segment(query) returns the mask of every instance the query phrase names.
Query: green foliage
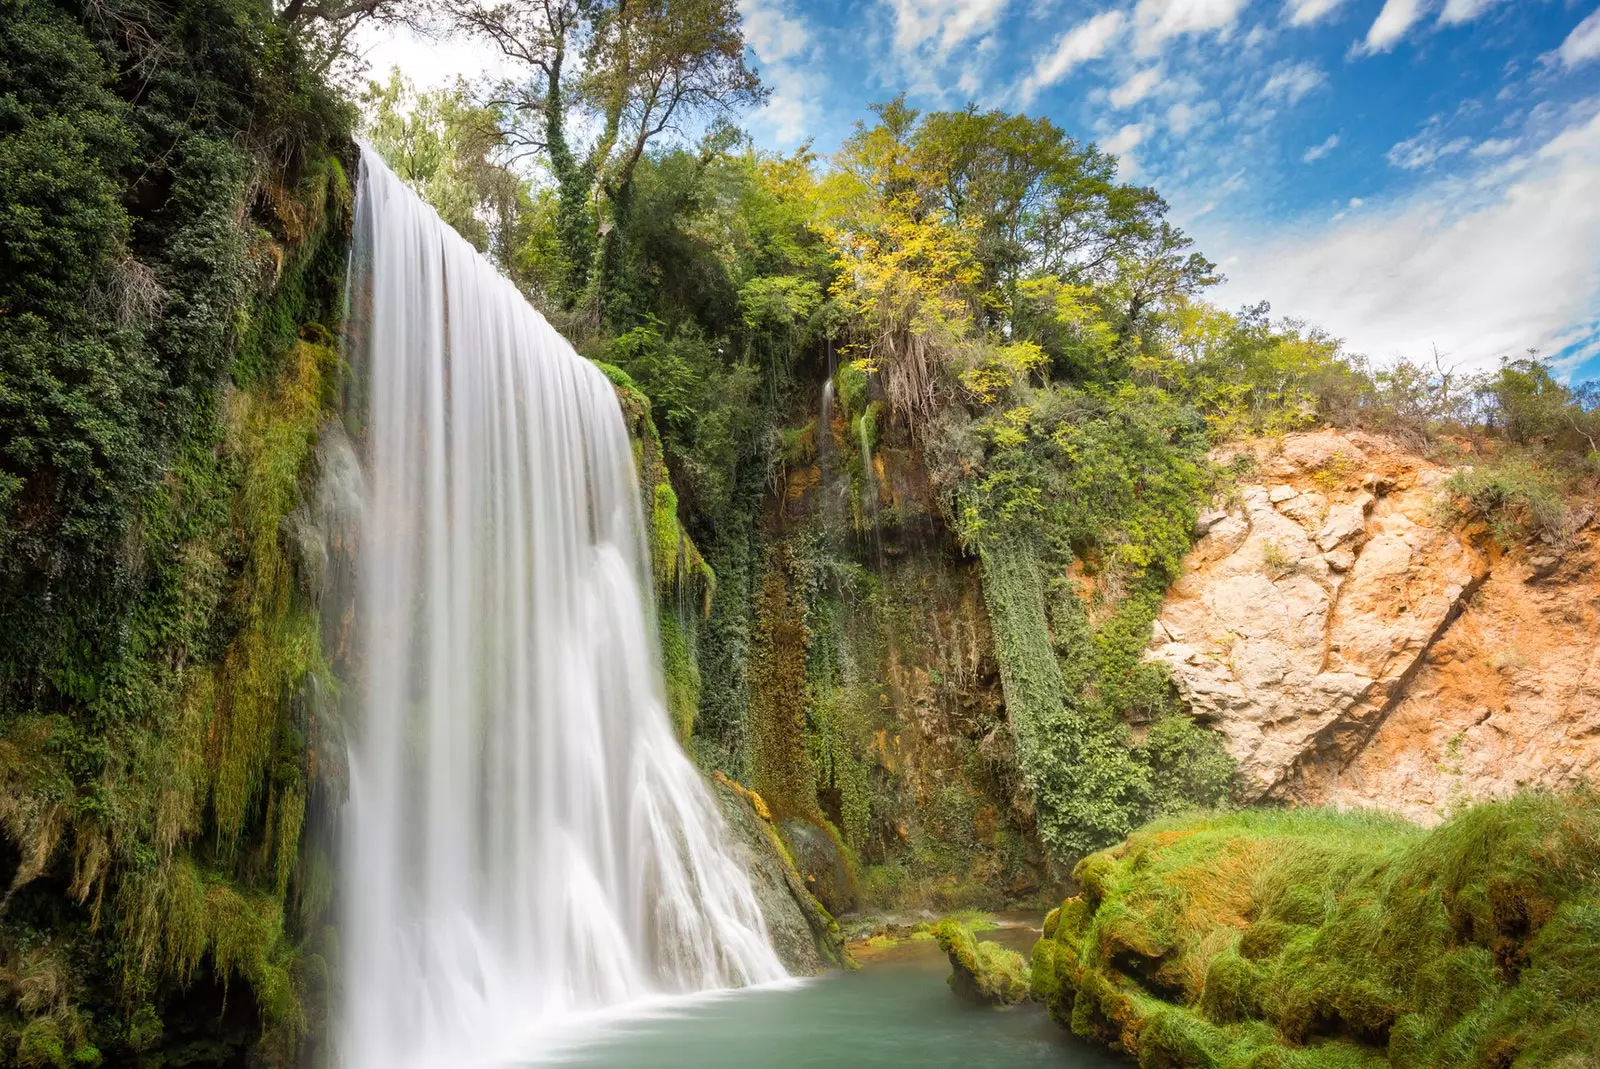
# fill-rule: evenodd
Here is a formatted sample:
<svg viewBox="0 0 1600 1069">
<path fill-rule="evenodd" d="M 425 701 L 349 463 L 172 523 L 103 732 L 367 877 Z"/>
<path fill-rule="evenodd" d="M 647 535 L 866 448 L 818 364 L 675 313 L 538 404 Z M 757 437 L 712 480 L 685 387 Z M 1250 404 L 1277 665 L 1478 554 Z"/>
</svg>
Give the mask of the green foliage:
<svg viewBox="0 0 1600 1069">
<path fill-rule="evenodd" d="M 526 239 L 526 218 L 533 213 L 527 181 L 500 161 L 507 143 L 501 128 L 506 119 L 501 110 L 473 105 L 463 81 L 451 87 L 418 93 L 397 67 L 392 69 L 387 83 L 370 82 L 362 100 L 366 113 L 365 136 L 395 172 L 438 212 L 442 219 L 515 279 L 519 274 L 518 250 Z"/>
<path fill-rule="evenodd" d="M 1554 545 L 1563 544 L 1570 535 L 1564 480 L 1552 473 L 1547 466 L 1525 453 L 1509 452 L 1491 459 L 1489 463 L 1459 470 L 1448 479 L 1446 489 L 1456 497 L 1452 509 L 1459 519 L 1481 518 L 1487 522 L 1494 537 L 1506 548 L 1531 538 L 1537 538 Z"/>
<path fill-rule="evenodd" d="M 1600 955 L 1600 927 L 1592 923 L 1600 885 L 1591 862 L 1600 836 L 1600 804 L 1591 793 L 1560 797 L 1532 793 L 1466 810 L 1430 833 L 1389 818 L 1312 810 L 1243 813 L 1158 822 L 1111 851 L 1084 859 L 1075 874 L 1085 894 L 1063 904 L 1034 953 L 1033 990 L 1056 1018 L 1088 1038 L 1119 1043 L 1144 1066 L 1387 1066 L 1552 1065 L 1591 1054 L 1597 1041 L 1594 988 L 1580 979 Z"/>
<path fill-rule="evenodd" d="M 329 799 L 308 766 L 309 678 L 323 670 L 317 621 L 300 589 L 283 522 L 296 503 L 320 422 L 339 385 L 327 327 L 337 316 L 349 189 L 328 147 L 350 120 L 292 34 L 259 5 L 231 0 L 186 0 L 160 8 L 119 1 L 86 9 L 22 0 L 0 15 L 0 216 L 7 234 L 0 294 L 0 613 L 8 635 L 0 666 L 0 827 L 8 857 L 19 857 L 0 919 L 0 1061 L 42 1065 L 124 1064 L 166 1057 L 187 1042 L 281 1066 L 314 1052 L 323 1012 L 301 1001 L 317 911 L 284 909 L 302 888 L 301 837 Z M 231 985 L 236 1012 L 210 1014 Z"/>
</svg>

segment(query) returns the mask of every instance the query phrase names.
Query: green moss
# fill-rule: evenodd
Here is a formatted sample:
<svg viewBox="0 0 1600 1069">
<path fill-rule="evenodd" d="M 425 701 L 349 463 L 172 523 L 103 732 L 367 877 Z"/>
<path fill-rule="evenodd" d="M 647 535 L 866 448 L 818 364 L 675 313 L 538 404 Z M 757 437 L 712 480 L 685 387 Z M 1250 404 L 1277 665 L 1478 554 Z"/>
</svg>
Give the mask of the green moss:
<svg viewBox="0 0 1600 1069">
<path fill-rule="evenodd" d="M 677 613 L 669 609 L 664 609 L 659 619 L 665 680 L 667 692 L 668 710 L 680 740 L 687 745 L 693 733 L 694 721 L 701 695 L 701 682 L 698 665 L 684 626 Z"/>
<path fill-rule="evenodd" d="M 955 918 L 947 918 L 934 926 L 933 935 L 950 961 L 952 973 L 947 982 L 958 997 L 984 1005 L 1012 1005 L 1027 999 L 1029 992 L 1029 968 L 1020 954 L 993 942 L 977 940 L 972 927 Z"/>
<path fill-rule="evenodd" d="M 1562 797 L 1534 793 L 1469 809 L 1429 833 L 1390 818 L 1309 810 L 1243 813 L 1155 823 L 1116 849 L 1084 860 L 1076 874 L 1087 893 L 1064 904 L 1034 954 L 1034 990 L 1056 1017 L 1090 1039 L 1125 1045 L 1146 1066 L 1415 1066 L 1544 1065 L 1591 1054 L 1600 1038 L 1600 995 L 1587 980 L 1600 965 L 1600 876 L 1591 864 L 1600 843 L 1600 798 L 1582 792 Z"/>
</svg>

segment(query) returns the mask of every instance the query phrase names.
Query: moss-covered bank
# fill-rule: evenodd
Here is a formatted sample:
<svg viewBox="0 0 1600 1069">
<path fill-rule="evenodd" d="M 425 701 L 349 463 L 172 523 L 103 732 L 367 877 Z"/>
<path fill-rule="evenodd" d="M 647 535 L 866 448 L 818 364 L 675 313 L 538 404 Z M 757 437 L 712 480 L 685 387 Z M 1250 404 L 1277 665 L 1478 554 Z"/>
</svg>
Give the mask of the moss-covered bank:
<svg viewBox="0 0 1600 1069">
<path fill-rule="evenodd" d="M 320 1058 L 336 943 L 326 925 L 332 893 L 324 831 L 341 790 L 331 665 L 291 518 L 315 469 L 319 429 L 337 401 L 341 371 L 335 341 L 350 191 L 338 153 L 349 118 L 262 5 L 224 0 L 183 0 L 157 8 L 121 0 L 87 5 L 26 0 L 0 5 L 0 213 L 6 236 L 0 276 L 0 667 L 0 1066 L 239 1064 L 288 1065 Z"/>
<path fill-rule="evenodd" d="M 1083 891 L 1051 914 L 1033 956 L 1033 990 L 1059 1022 L 1086 1037 L 1130 1053 L 1145 1067 L 1392 1067 L 1402 1068 L 1590 1066 L 1600 1054 L 1600 989 L 1592 982 L 1600 965 L 1600 798 L 1586 792 L 1563 797 L 1533 793 L 1469 809 L 1431 832 L 1379 815 L 1312 810 L 1247 812 L 1157 822 L 1111 850 L 1084 858 L 1074 874 Z"/>
</svg>

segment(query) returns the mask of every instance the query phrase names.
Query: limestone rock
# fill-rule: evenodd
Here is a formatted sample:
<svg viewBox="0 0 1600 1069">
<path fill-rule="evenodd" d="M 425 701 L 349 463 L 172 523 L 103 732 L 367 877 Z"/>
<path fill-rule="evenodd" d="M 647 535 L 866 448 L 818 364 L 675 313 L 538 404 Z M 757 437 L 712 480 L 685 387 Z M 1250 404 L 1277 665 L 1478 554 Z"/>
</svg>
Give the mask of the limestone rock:
<svg viewBox="0 0 1600 1069">
<path fill-rule="evenodd" d="M 1165 664 L 1191 711 L 1221 732 L 1253 796 L 1288 794 L 1293 771 L 1311 754 L 1356 746 L 1418 666 L 1419 658 L 1488 567 L 1457 533 L 1436 527 L 1435 480 L 1418 479 L 1427 462 L 1398 455 L 1379 440 L 1320 433 L 1288 436 L 1279 453 L 1262 456 L 1258 467 L 1283 482 L 1240 487 L 1237 507 L 1211 524 L 1164 606 L 1148 657 Z M 1380 483 L 1371 470 L 1381 459 L 1390 493 L 1380 500 L 1366 487 Z"/>
<path fill-rule="evenodd" d="M 1443 526 L 1438 501 L 1449 473 L 1376 435 L 1320 431 L 1231 449 L 1254 449 L 1262 482 L 1239 486 L 1234 506 L 1208 519 L 1154 626 L 1147 658 L 1164 664 L 1190 711 L 1221 733 L 1252 797 L 1396 809 L 1423 821 L 1438 819 L 1456 805 L 1533 786 L 1563 787 L 1600 775 L 1600 533 L 1587 529 L 1593 513 L 1583 515 L 1570 544 L 1498 550 L 1476 530 Z"/>
</svg>

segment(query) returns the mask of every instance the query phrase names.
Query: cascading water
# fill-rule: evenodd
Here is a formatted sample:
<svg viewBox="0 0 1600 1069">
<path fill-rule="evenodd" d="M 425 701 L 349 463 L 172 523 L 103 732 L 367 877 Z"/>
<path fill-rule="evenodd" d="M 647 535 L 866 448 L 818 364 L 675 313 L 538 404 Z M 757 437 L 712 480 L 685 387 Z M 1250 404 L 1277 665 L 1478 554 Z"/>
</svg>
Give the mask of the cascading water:
<svg viewBox="0 0 1600 1069">
<path fill-rule="evenodd" d="M 362 402 L 352 403 L 370 484 L 360 554 L 359 721 L 352 730 L 342 866 L 344 1001 L 341 1062 L 350 1069 L 475 1065 L 513 1058 L 567 1015 L 665 992 L 694 991 L 782 979 L 748 876 L 729 848 L 721 814 L 669 727 L 648 598 L 647 549 L 629 439 L 610 382 L 556 333 L 492 267 L 365 148 L 356 207 L 349 334 Z"/>
</svg>

